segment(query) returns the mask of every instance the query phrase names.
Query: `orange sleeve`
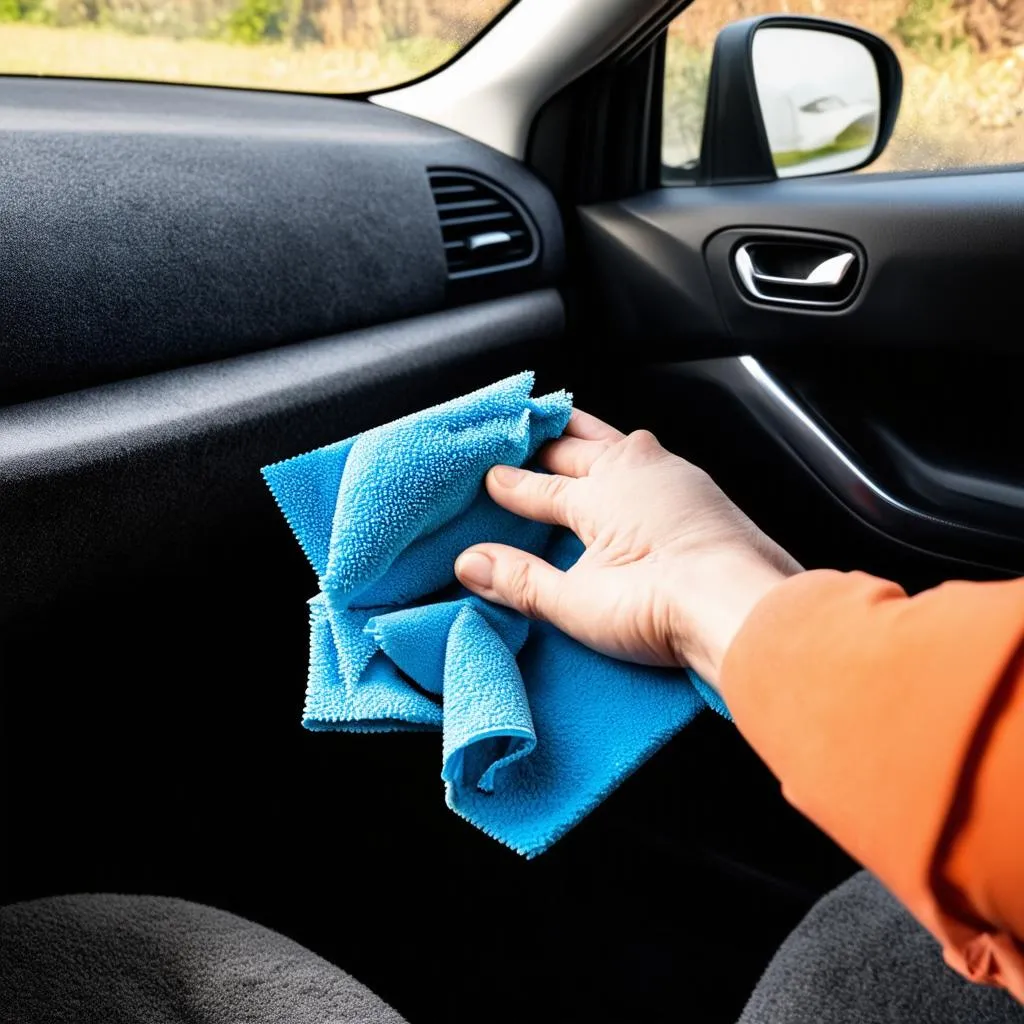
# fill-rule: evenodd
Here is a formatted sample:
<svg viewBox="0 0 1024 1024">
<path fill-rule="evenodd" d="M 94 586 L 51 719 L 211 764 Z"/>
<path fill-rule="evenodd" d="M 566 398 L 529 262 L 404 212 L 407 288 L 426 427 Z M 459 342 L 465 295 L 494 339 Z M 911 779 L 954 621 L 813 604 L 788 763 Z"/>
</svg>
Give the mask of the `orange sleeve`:
<svg viewBox="0 0 1024 1024">
<path fill-rule="evenodd" d="M 1002 985 L 1024 1002 L 1024 580 L 995 583 L 952 582 L 911 598 L 899 586 L 862 574 L 819 570 L 795 576 L 772 591 L 755 608 L 728 651 L 721 673 L 721 689 L 742 733 L 780 779 L 787 798 L 874 873 L 943 944 L 947 961 L 973 980 Z"/>
</svg>

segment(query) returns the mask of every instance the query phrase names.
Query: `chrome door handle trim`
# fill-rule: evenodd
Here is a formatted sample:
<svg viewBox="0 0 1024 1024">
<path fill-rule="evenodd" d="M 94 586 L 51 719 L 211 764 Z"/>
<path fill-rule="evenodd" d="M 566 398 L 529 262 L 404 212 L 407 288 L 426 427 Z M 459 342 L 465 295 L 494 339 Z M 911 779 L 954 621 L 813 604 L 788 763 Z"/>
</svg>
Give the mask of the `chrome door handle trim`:
<svg viewBox="0 0 1024 1024">
<path fill-rule="evenodd" d="M 841 304 L 846 298 L 836 301 L 808 298 L 779 297 L 764 293 L 762 287 L 772 285 L 812 289 L 838 286 L 856 261 L 856 253 L 847 250 L 827 258 L 813 268 L 805 278 L 792 278 L 765 274 L 757 270 L 749 250 L 754 245 L 764 243 L 745 243 L 737 248 L 733 257 L 734 266 L 741 283 L 751 296 L 765 302 L 793 305 L 832 306 Z"/>
</svg>

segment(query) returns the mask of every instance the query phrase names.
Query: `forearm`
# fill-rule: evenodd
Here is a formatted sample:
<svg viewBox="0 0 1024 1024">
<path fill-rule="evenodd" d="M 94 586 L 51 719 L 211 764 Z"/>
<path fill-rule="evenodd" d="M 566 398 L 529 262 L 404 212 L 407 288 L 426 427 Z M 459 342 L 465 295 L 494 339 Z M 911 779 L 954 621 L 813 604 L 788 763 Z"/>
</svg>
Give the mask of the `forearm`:
<svg viewBox="0 0 1024 1024">
<path fill-rule="evenodd" d="M 949 584 L 911 600 L 898 586 L 860 574 L 815 572 L 769 587 L 732 638 L 716 681 L 742 732 L 781 780 L 787 797 L 883 880 L 946 945 L 952 963 L 978 978 L 999 981 L 1024 996 L 1018 943 L 1024 932 L 1024 858 L 1000 855 L 1000 849 L 1018 851 L 1024 841 L 1024 813 L 1007 814 L 1006 797 L 1024 786 L 1018 655 L 1024 633 L 1024 584 Z"/>
</svg>

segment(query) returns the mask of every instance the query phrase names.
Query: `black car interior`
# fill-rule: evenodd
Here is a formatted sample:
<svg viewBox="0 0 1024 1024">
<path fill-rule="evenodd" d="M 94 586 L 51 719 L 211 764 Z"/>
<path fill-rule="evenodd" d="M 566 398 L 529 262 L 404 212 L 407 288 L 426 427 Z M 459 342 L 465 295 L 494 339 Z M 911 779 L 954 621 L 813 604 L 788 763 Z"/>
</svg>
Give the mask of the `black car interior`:
<svg viewBox="0 0 1024 1024">
<path fill-rule="evenodd" d="M 435 125 L 360 100 L 127 83 L 4 78 L 0 90 L 0 652 L 5 852 L 0 903 L 62 892 L 131 892 L 180 896 L 235 912 L 285 933 L 353 973 L 412 1021 L 671 1020 L 698 1006 L 704 1021 L 733 1021 L 773 951 L 817 898 L 855 870 L 844 853 L 786 803 L 775 780 L 729 723 L 704 714 L 546 855 L 525 862 L 445 808 L 436 735 L 313 735 L 300 728 L 311 576 L 259 475 L 259 468 L 528 368 L 622 429 L 651 428 L 667 446 L 706 468 L 747 513 L 806 565 L 868 570 L 918 590 L 950 577 L 990 579 L 1021 572 L 1024 447 L 1018 444 L 1022 347 L 1015 320 L 1024 255 L 1024 167 L 938 175 L 846 174 L 799 180 L 700 179 L 663 186 L 659 144 L 662 21 L 550 100 L 536 118 L 525 163 Z M 823 309 L 744 295 L 731 262 L 744 244 L 766 274 L 774 257 L 852 253 L 858 276 Z"/>
</svg>

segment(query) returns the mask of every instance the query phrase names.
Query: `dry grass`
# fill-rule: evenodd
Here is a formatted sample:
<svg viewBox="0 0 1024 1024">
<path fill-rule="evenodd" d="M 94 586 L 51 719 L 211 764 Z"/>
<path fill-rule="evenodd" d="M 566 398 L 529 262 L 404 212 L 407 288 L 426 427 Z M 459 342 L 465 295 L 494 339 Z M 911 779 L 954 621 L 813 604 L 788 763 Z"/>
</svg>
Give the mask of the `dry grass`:
<svg viewBox="0 0 1024 1024">
<path fill-rule="evenodd" d="M 928 60 L 901 46 L 891 33 L 888 40 L 897 50 L 904 73 L 904 95 L 894 136 L 880 158 L 868 170 L 935 170 L 971 166 L 996 166 L 1024 163 L 1024 49 L 985 58 L 964 47 L 930 55 Z M 697 32 L 674 31 L 670 35 L 666 61 L 665 137 L 668 162 L 678 164 L 695 158 L 699 151 L 711 49 L 699 41 L 713 32 L 702 24 Z M 804 9 L 813 6 L 810 2 L 799 4 Z"/>
<path fill-rule="evenodd" d="M 453 44 L 431 40 L 386 46 L 376 51 L 330 48 L 313 43 L 294 50 L 287 42 L 250 46 L 194 39 L 186 40 L 127 34 L 92 28 L 60 28 L 20 23 L 0 24 L 0 73 L 160 81 L 310 92 L 347 93 L 380 89 L 418 76 L 447 59 L 456 50 Z"/>
<path fill-rule="evenodd" d="M 899 21 L 911 8 L 910 0 L 722 0 L 718 3 L 699 3 L 685 10 L 670 26 L 669 51 L 670 74 L 673 53 L 694 68 L 710 66 L 709 53 L 720 27 L 739 18 L 774 12 L 817 15 L 852 22 L 883 36 L 896 49 L 904 72 L 904 95 L 898 125 L 888 148 L 870 170 L 927 170 L 959 167 L 1024 163 L 1024 47 L 1015 52 L 982 56 L 968 46 L 948 46 L 958 31 L 956 17 L 946 17 L 937 5 L 933 29 L 949 35 L 946 52 L 933 51 L 924 56 L 903 46 L 896 29 Z M 676 72 L 678 81 L 688 86 L 685 107 L 671 113 L 679 119 L 677 125 L 668 127 L 679 153 L 695 154 L 699 144 L 699 128 L 694 141 L 693 114 L 695 83 Z M 704 113 L 701 109 L 696 116 L 698 124 Z"/>
<path fill-rule="evenodd" d="M 718 33 L 726 24 L 749 17 L 772 13 L 781 13 L 818 16 L 849 22 L 882 35 L 887 35 L 898 18 L 907 8 L 908 0 L 717 0 L 717 2 L 695 3 L 674 20 L 670 27 L 670 33 L 685 40 L 687 44 L 701 48 L 711 48 Z"/>
<path fill-rule="evenodd" d="M 961 50 L 927 63 L 905 52 L 900 54 L 904 72 L 904 91 L 901 113 L 892 141 L 872 170 L 921 170 L 1024 163 L 1024 50 L 984 60 L 966 50 Z"/>
</svg>

